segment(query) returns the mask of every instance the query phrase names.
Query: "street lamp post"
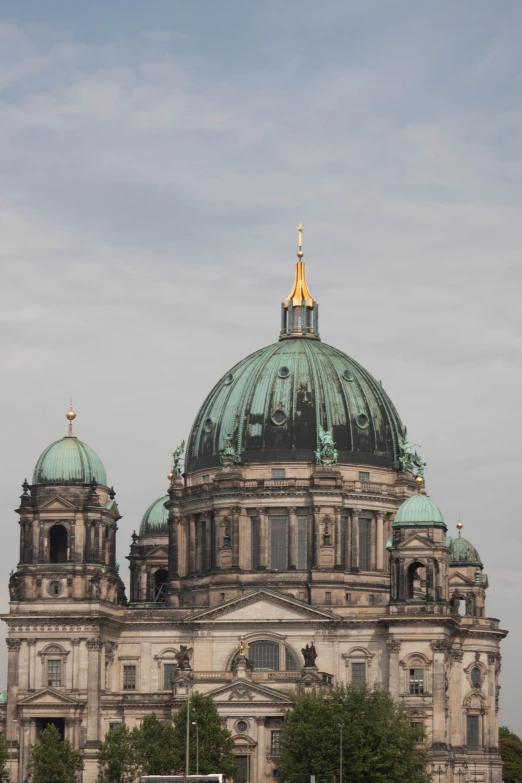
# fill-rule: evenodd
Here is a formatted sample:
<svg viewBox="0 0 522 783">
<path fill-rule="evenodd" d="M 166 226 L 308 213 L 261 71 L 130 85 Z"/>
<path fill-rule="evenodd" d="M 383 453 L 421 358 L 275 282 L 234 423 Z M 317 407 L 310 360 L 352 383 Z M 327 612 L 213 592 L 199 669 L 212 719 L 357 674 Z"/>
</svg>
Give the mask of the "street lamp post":
<svg viewBox="0 0 522 783">
<path fill-rule="evenodd" d="M 199 729 L 198 724 L 195 720 L 191 723 L 196 727 L 196 775 L 199 775 Z"/>
<path fill-rule="evenodd" d="M 467 763 L 463 763 L 465 764 L 458 765 L 461 767 L 457 770 L 455 770 L 454 774 L 458 776 L 459 780 L 459 783 L 462 783 L 462 778 L 466 776 L 467 771 L 468 767 Z"/>
<path fill-rule="evenodd" d="M 339 766 L 340 776 L 339 774 L 340 783 L 343 783 L 343 733 L 344 723 L 339 724 L 340 734 L 340 749 Z"/>
</svg>

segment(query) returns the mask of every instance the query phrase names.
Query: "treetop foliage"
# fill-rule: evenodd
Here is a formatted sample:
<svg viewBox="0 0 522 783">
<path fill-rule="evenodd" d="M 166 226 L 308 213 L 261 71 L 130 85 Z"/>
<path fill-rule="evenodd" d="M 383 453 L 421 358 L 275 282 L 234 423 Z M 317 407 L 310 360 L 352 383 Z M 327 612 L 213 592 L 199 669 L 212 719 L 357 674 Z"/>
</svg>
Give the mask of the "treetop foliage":
<svg viewBox="0 0 522 783">
<path fill-rule="evenodd" d="M 49 724 L 41 733 L 39 739 L 32 748 L 31 753 L 30 766 L 33 776 L 33 783 L 77 783 L 77 773 L 84 769 L 83 761 L 79 752 L 73 750 L 68 740 L 62 740 L 59 730 L 54 724 Z"/>
<path fill-rule="evenodd" d="M 499 739 L 500 751 L 503 763 L 503 780 L 507 783 L 515 783 L 522 780 L 522 739 L 512 732 L 506 727 L 499 728 Z"/>
<path fill-rule="evenodd" d="M 320 780 L 339 780 L 341 760 L 341 728 L 343 742 L 342 759 L 343 783 L 426 783 L 431 779 L 426 771 L 426 753 L 423 743 L 425 732 L 412 724 L 411 715 L 384 690 L 340 685 L 333 688 L 327 698 L 311 692 L 295 697 L 293 709 L 288 713 L 282 732 L 279 765 L 279 777 L 289 783 L 302 783 L 314 775 Z"/>
</svg>

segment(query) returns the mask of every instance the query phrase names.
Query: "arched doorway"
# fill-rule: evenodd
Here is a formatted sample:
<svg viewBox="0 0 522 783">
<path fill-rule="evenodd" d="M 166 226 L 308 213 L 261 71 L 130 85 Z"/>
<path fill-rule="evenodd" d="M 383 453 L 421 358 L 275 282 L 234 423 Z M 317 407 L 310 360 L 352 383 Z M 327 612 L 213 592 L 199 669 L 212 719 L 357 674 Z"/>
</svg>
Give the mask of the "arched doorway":
<svg viewBox="0 0 522 783">
<path fill-rule="evenodd" d="M 155 572 L 154 577 L 154 601 L 164 601 L 166 597 L 166 593 L 168 576 L 168 571 L 165 569 L 160 569 Z"/>
<path fill-rule="evenodd" d="M 417 561 L 410 564 L 407 570 L 406 597 L 409 600 L 416 599 L 422 599 L 424 596 L 426 581 L 426 570 L 425 565 L 421 562 Z"/>
<path fill-rule="evenodd" d="M 52 563 L 63 563 L 67 562 L 67 549 L 68 537 L 66 528 L 62 525 L 56 524 L 49 529 L 49 561 Z"/>
</svg>

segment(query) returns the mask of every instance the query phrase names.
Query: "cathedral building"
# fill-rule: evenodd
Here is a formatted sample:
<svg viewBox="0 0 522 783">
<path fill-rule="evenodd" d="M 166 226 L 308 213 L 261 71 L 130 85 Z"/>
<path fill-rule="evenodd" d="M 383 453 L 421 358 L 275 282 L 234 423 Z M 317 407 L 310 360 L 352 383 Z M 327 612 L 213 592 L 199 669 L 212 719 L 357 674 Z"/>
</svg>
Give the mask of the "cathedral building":
<svg viewBox="0 0 522 783">
<path fill-rule="evenodd" d="M 9 582 L 7 696 L 0 708 L 15 781 L 27 777 L 31 746 L 44 726 L 52 721 L 85 759 L 84 783 L 96 780 L 98 744 L 112 727 L 123 722 L 132 728 L 151 712 L 168 721 L 193 691 L 212 697 L 234 740 L 239 782 L 264 783 L 277 777 L 280 732 L 292 693 L 309 689 L 325 692 L 335 682 L 385 686 L 411 713 L 411 720 L 427 726 L 432 767 L 441 782 L 501 783 L 501 764 L 498 745 L 499 645 L 506 633 L 486 612 L 487 577 L 478 551 L 463 537 L 460 522 L 455 537 L 424 485 L 424 463 L 409 442 L 405 426 L 381 382 L 341 350 L 320 340 L 318 305 L 308 289 L 300 241 L 293 288 L 282 304 L 279 340 L 240 361 L 216 383 L 200 407 L 186 442 L 176 449 L 166 493 L 150 504 L 129 547 L 130 583 L 127 595 L 115 560 L 119 505 L 100 457 L 77 435 L 82 434 L 71 408 L 68 433 L 47 447 L 38 459 L 30 483 L 24 481 L 19 506 L 20 556 Z"/>
</svg>

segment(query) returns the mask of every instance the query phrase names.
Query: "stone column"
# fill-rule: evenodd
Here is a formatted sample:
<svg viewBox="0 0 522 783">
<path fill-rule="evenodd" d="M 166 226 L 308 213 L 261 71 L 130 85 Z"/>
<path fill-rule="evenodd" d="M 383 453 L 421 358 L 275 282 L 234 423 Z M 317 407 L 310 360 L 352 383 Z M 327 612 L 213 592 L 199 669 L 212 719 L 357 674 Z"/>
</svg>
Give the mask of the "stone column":
<svg viewBox="0 0 522 783">
<path fill-rule="evenodd" d="M 345 508 L 346 518 L 346 528 L 345 549 L 343 558 L 344 560 L 344 567 L 345 571 L 349 571 L 351 567 L 351 541 L 352 537 L 351 532 L 351 515 L 349 511 Z"/>
<path fill-rule="evenodd" d="M 21 639 L 7 638 L 6 642 L 8 650 L 8 663 L 7 686 L 8 694 L 6 722 L 6 739 L 11 743 L 17 740 L 17 724 L 13 722 L 17 700 L 19 681 L 19 655 L 21 647 Z M 13 754 L 12 743 L 11 745 L 11 755 Z"/>
<path fill-rule="evenodd" d="M 288 570 L 296 570 L 297 560 L 297 507 L 290 507 L 287 509 L 289 518 L 288 537 Z"/>
<path fill-rule="evenodd" d="M 266 749 L 265 742 L 266 744 L 265 717 L 256 717 L 257 729 L 257 783 L 265 783 Z"/>
<path fill-rule="evenodd" d="M 432 747 L 446 748 L 445 711 L 445 663 L 446 653 L 449 648 L 449 644 L 446 639 L 436 640 L 431 642 L 431 646 L 433 653 L 433 722 Z"/>
<path fill-rule="evenodd" d="M 31 718 L 22 718 L 20 721 L 21 729 L 20 733 L 19 768 L 19 779 L 24 781 L 27 777 L 29 769 L 30 753 L 31 747 L 35 740 L 35 737 L 31 736 L 36 733 L 35 731 L 35 720 Z"/>
<path fill-rule="evenodd" d="M 35 682 L 36 654 L 36 639 L 34 638 L 27 639 L 28 651 L 28 662 L 27 685 L 28 690 L 31 691 L 35 690 L 36 686 Z"/>
<path fill-rule="evenodd" d="M 204 523 L 205 525 L 205 549 L 204 568 L 206 571 L 210 571 L 212 564 L 211 548 L 212 540 L 211 520 L 211 516 L 209 514 L 205 519 Z"/>
<path fill-rule="evenodd" d="M 334 562 L 335 568 L 343 568 L 343 553 L 341 547 L 342 543 L 341 516 L 341 506 L 335 506 L 335 540 L 334 542 L 335 546 L 334 550 L 335 556 L 335 560 Z"/>
<path fill-rule="evenodd" d="M 177 579 L 179 576 L 179 548 L 178 539 L 179 529 L 181 522 L 181 517 L 172 514 L 169 519 L 168 527 L 169 535 L 169 579 Z"/>
<path fill-rule="evenodd" d="M 196 516 L 192 514 L 189 518 L 189 561 L 188 570 L 189 574 L 193 574 L 196 569 Z"/>
<path fill-rule="evenodd" d="M 500 660 L 500 654 L 495 652 L 487 654 L 488 664 L 488 705 L 487 722 L 488 730 L 484 736 L 483 744 L 487 747 L 494 748 L 498 748 L 497 715 L 496 695 L 497 689 L 497 666 Z"/>
<path fill-rule="evenodd" d="M 376 515 L 377 536 L 376 547 L 376 567 L 378 571 L 382 571 L 384 568 L 384 552 L 385 548 L 384 535 L 384 515 L 382 511 L 378 511 Z"/>
<path fill-rule="evenodd" d="M 462 728 L 462 704 L 461 681 L 462 676 L 465 676 L 462 671 L 463 651 L 455 649 L 451 651 L 451 658 L 452 668 L 449 686 L 450 727 L 451 745 L 455 748 L 459 748 L 463 745 Z"/>
<path fill-rule="evenodd" d="M 74 637 L 71 640 L 71 648 L 72 652 L 71 657 L 71 690 L 73 691 L 78 690 L 79 686 L 78 678 L 79 658 L 79 650 L 80 638 Z"/>
<path fill-rule="evenodd" d="M 320 556 L 320 538 L 319 533 L 320 527 L 320 519 L 321 507 L 314 507 L 313 512 L 312 544 L 312 568 L 315 568 L 319 566 Z"/>
<path fill-rule="evenodd" d="M 351 569 L 359 569 L 359 518 L 360 508 L 353 508 L 351 516 Z"/>
<path fill-rule="evenodd" d="M 268 566 L 268 517 L 266 508 L 258 508 L 259 522 L 259 537 L 260 541 L 259 552 L 259 563 L 258 570 L 265 570 Z"/>
<path fill-rule="evenodd" d="M 400 690 L 400 678 L 399 661 L 401 642 L 395 639 L 388 639 L 386 643 L 387 645 L 389 657 L 388 672 L 388 688 L 391 695 L 395 700 L 399 700 Z"/>
<path fill-rule="evenodd" d="M 100 699 L 101 677 L 101 653 L 103 646 L 103 641 L 99 638 L 92 638 L 87 640 L 88 658 L 88 683 L 87 706 L 87 745 L 96 746 L 100 738 Z"/>
<path fill-rule="evenodd" d="M 377 539 L 377 519 L 376 514 L 372 514 L 370 524 L 370 570 L 375 572 L 376 568 L 376 561 Z"/>
<path fill-rule="evenodd" d="M 239 532 L 239 523 L 240 507 L 234 507 L 231 509 L 232 513 L 232 524 L 231 528 L 232 544 L 232 570 L 240 570 L 239 561 L 240 533 Z"/>
<path fill-rule="evenodd" d="M 36 563 L 40 558 L 40 522 L 38 518 L 33 518 L 33 530 L 32 553 L 32 562 Z"/>
</svg>

